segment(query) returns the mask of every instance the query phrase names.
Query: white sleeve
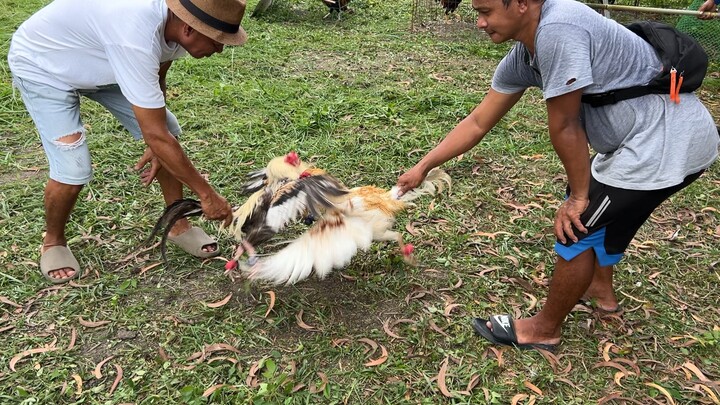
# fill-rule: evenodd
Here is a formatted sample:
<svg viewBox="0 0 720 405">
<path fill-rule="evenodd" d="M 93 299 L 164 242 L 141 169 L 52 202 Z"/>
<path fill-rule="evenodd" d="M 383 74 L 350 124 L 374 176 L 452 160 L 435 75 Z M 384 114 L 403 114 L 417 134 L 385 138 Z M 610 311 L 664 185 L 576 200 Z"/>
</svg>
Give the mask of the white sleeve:
<svg viewBox="0 0 720 405">
<path fill-rule="evenodd" d="M 165 106 L 165 101 L 159 83 L 159 70 L 160 62 L 158 56 L 146 50 L 128 46 L 108 45 L 105 49 L 110 64 L 121 91 L 131 104 L 144 108 L 161 108 Z"/>
</svg>

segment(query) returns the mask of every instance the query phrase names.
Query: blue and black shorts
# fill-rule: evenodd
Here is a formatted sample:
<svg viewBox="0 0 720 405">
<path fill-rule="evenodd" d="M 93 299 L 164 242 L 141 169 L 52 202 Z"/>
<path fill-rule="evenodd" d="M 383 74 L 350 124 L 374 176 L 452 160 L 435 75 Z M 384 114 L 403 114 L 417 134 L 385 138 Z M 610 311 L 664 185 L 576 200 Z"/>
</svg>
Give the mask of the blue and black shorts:
<svg viewBox="0 0 720 405">
<path fill-rule="evenodd" d="M 592 176 L 589 191 L 589 206 L 580 218 L 588 231 L 587 235 L 572 227 L 579 242 L 574 242 L 568 239 L 566 244 L 556 242 L 555 249 L 559 256 L 569 261 L 590 248 L 594 249 L 598 262 L 602 266 L 609 266 L 618 263 L 638 230 L 660 204 L 676 192 L 684 188 L 701 176 L 703 170 L 686 177 L 682 183 L 668 188 L 647 191 L 620 189 L 600 183 Z"/>
</svg>

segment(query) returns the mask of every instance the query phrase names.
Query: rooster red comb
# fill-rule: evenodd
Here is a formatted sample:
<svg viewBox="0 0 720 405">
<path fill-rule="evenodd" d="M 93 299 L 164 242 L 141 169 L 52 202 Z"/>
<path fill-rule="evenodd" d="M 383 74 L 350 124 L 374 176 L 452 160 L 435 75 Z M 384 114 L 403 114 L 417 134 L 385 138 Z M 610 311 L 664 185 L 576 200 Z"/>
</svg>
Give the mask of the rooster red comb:
<svg viewBox="0 0 720 405">
<path fill-rule="evenodd" d="M 299 166 L 300 162 L 300 160 L 299 155 L 294 151 L 292 151 L 287 154 L 285 158 L 285 162 L 292 165 L 293 166 Z"/>
</svg>

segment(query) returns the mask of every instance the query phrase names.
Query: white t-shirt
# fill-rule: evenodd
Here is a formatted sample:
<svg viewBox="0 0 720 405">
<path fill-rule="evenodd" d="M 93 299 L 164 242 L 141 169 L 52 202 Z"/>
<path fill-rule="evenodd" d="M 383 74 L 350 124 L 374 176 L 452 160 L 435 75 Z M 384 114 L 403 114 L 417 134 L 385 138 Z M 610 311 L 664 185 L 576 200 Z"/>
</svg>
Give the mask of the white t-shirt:
<svg viewBox="0 0 720 405">
<path fill-rule="evenodd" d="M 165 103 L 159 84 L 159 67 L 161 63 L 179 58 L 187 52 L 177 44 L 165 42 L 164 33 L 168 12 L 165 0 L 54 0 L 23 23 L 13 36 L 8 56 L 8 62 L 12 72 L 18 77 L 64 90 L 87 89 L 97 89 L 109 85 L 117 84 L 130 103 L 143 108 L 162 108 Z"/>
<path fill-rule="evenodd" d="M 681 93 L 681 104 L 672 103 L 668 95 L 652 94 L 601 107 L 582 105 L 581 116 L 590 144 L 598 154 L 591 164 L 592 173 L 598 181 L 619 188 L 638 190 L 655 190 L 678 185 L 688 175 L 709 167 L 718 155 L 718 133 L 713 120 L 706 108 L 693 93 Z M 616 22 L 606 18 L 579 2 L 572 0 L 546 0 L 542 6 L 542 13 L 535 39 L 536 56 L 531 60 L 528 50 L 518 42 L 499 65 L 493 77 L 492 88 L 502 93 L 516 93 L 533 86 L 542 88 L 545 100 L 580 89 L 589 94 L 601 93 L 609 90 L 647 84 L 663 67 L 651 46 L 641 38 Z"/>
</svg>

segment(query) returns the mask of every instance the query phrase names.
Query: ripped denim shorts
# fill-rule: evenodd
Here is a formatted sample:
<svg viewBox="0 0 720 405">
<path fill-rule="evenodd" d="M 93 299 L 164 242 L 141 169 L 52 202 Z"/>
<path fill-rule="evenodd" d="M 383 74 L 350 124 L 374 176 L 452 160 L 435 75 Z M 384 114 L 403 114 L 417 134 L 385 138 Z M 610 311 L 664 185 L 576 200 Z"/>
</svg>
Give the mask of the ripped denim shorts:
<svg viewBox="0 0 720 405">
<path fill-rule="evenodd" d="M 142 140 L 142 135 L 131 105 L 121 92 L 119 86 L 114 85 L 95 90 L 84 90 L 66 91 L 18 77 L 13 75 L 13 84 L 20 92 L 22 99 L 39 132 L 49 165 L 49 177 L 59 183 L 74 185 L 85 185 L 92 179 L 92 171 L 90 154 L 86 140 L 85 129 L 80 117 L 80 97 L 84 96 L 99 103 L 114 115 L 136 140 Z M 167 127 L 174 136 L 179 136 L 181 129 L 176 117 L 167 109 Z M 71 143 L 62 143 L 57 139 L 79 133 L 81 138 Z"/>
</svg>

